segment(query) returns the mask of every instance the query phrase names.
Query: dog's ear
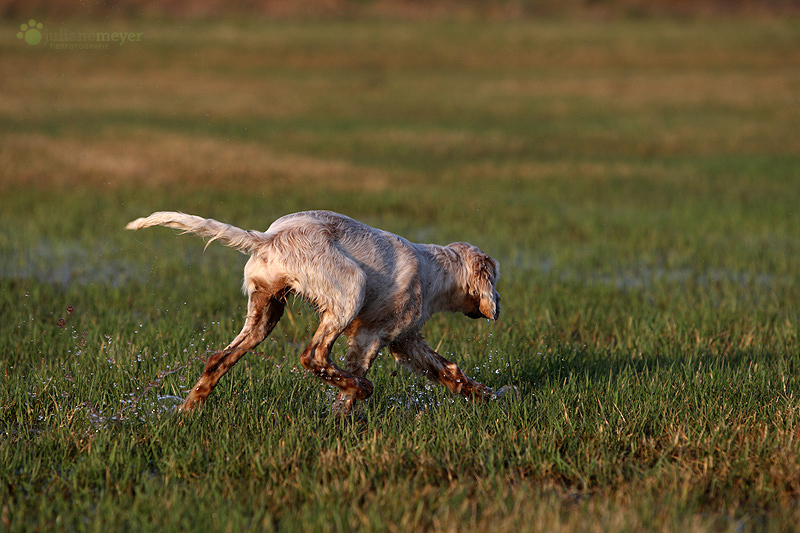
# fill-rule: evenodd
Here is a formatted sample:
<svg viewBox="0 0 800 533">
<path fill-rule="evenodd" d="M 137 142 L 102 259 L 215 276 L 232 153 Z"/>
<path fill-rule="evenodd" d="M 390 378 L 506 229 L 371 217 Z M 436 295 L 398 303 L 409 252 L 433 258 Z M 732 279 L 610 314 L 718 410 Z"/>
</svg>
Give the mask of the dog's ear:
<svg viewBox="0 0 800 533">
<path fill-rule="evenodd" d="M 478 307 L 481 314 L 488 319 L 496 320 L 500 313 L 499 295 L 495 288 L 497 280 L 499 276 L 499 264 L 492 258 L 482 252 L 478 252 L 473 261 L 473 279 L 475 284 L 472 288 L 479 299 Z"/>
<path fill-rule="evenodd" d="M 499 295 L 495 288 L 499 273 L 499 263 L 476 247 L 470 245 L 466 251 L 470 270 L 470 277 L 468 290 L 481 316 L 489 319 L 496 320 L 500 314 Z"/>
<path fill-rule="evenodd" d="M 466 292 L 463 307 L 458 309 L 471 318 L 479 318 L 483 317 L 494 320 L 498 318 L 500 311 L 500 298 L 495 288 L 499 274 L 499 263 L 473 245 L 463 242 L 456 242 L 446 246 L 455 251 L 460 256 L 466 271 Z"/>
</svg>

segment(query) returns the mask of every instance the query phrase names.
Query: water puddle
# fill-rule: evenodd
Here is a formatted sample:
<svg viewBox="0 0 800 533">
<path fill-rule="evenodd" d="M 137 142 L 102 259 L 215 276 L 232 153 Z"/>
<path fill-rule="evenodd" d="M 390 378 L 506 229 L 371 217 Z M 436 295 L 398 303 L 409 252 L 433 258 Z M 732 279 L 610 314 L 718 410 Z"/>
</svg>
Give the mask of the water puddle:
<svg viewBox="0 0 800 533">
<path fill-rule="evenodd" d="M 143 268 L 136 268 L 132 263 L 119 260 L 114 250 L 100 250 L 88 247 L 76 242 L 51 241 L 44 239 L 29 247 L 21 249 L 15 248 L 6 249 L 0 256 L 0 279 L 32 279 L 37 281 L 59 285 L 65 288 L 71 284 L 84 285 L 100 283 L 116 287 L 132 281 L 146 281 L 148 272 Z"/>
<path fill-rule="evenodd" d="M 520 273 L 533 272 L 554 277 L 563 282 L 602 286 L 611 286 L 621 290 L 633 290 L 646 289 L 662 285 L 688 285 L 700 288 L 712 287 L 718 284 L 727 284 L 765 289 L 774 289 L 794 282 L 788 277 L 770 273 L 735 270 L 706 265 L 671 267 L 651 264 L 641 261 L 611 265 L 602 270 L 582 268 L 580 262 L 567 265 L 560 268 L 552 258 L 541 256 L 531 253 L 520 252 L 505 261 L 505 269 Z"/>
</svg>

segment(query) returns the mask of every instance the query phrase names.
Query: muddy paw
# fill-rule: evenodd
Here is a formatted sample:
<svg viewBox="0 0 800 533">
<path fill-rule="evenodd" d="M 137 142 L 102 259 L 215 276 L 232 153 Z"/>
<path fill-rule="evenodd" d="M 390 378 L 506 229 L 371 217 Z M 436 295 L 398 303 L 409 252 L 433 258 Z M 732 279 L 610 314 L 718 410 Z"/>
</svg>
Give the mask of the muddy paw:
<svg viewBox="0 0 800 533">
<path fill-rule="evenodd" d="M 372 395 L 373 391 L 373 385 L 370 381 L 363 377 L 356 377 L 359 389 L 354 395 L 355 398 L 359 400 L 363 400 L 367 398 Z"/>
</svg>

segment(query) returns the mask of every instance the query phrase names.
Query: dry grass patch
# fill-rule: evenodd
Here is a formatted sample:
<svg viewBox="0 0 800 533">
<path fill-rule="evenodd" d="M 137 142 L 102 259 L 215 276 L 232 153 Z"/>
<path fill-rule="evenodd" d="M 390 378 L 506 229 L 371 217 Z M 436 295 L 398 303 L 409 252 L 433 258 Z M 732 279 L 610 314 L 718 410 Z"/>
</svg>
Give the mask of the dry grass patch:
<svg viewBox="0 0 800 533">
<path fill-rule="evenodd" d="M 97 187 L 144 186 L 151 187 L 177 185 L 206 189 L 222 188 L 233 191 L 237 190 L 263 192 L 277 189 L 318 187 L 326 190 L 375 192 L 387 189 L 392 183 L 391 176 L 381 169 L 359 166 L 348 161 L 280 152 L 259 144 L 146 132 L 128 137 L 114 136 L 107 140 L 87 141 L 70 138 L 55 138 L 33 134 L 7 136 L 0 146 L 0 164 L 5 170 L 2 185 L 61 187 L 88 186 Z"/>
</svg>

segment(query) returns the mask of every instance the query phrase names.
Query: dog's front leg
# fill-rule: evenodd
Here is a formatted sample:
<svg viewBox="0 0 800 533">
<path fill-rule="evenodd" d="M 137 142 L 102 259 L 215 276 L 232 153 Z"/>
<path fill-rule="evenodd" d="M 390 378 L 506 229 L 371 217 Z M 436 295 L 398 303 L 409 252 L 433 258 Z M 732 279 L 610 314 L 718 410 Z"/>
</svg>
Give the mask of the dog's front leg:
<svg viewBox="0 0 800 533">
<path fill-rule="evenodd" d="M 425 342 L 419 333 L 400 341 L 389 344 L 390 351 L 397 361 L 416 373 L 424 376 L 435 382 L 444 386 L 453 393 L 474 400 L 487 400 L 494 394 L 492 389 L 470 378 L 455 364 L 442 357 Z"/>
</svg>

